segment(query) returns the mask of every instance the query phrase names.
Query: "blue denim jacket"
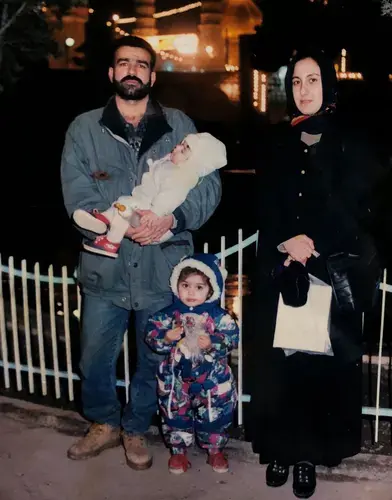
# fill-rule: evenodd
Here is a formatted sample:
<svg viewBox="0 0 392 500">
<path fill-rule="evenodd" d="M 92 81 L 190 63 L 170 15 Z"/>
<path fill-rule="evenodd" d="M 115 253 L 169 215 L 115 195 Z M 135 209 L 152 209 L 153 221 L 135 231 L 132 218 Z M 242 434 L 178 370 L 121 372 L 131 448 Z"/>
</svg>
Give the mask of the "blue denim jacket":
<svg viewBox="0 0 392 500">
<path fill-rule="evenodd" d="M 154 102 L 154 115 L 148 119 L 146 131 L 138 154 L 128 143 L 124 122 L 112 97 L 106 107 L 82 114 L 71 123 L 66 134 L 61 166 L 61 178 L 64 201 L 70 217 L 76 208 L 106 210 L 120 195 L 129 195 L 135 186 L 140 184 L 142 176 L 148 170 L 147 159 L 157 160 L 170 152 L 187 134 L 197 132 L 193 122 L 180 110 L 163 107 Z M 219 173 L 215 172 L 203 179 L 189 194 L 186 200 L 174 213 L 178 223 L 174 236 L 165 244 L 142 247 L 128 239 L 124 239 L 121 245 L 118 259 L 112 259 L 81 250 L 78 273 L 79 281 L 85 293 L 110 298 L 122 308 L 139 310 L 149 308 L 156 302 L 171 295 L 169 281 L 172 269 L 183 257 L 193 253 L 193 243 L 190 231 L 200 228 L 210 217 L 220 202 L 221 188 Z M 84 238 L 94 238 L 94 234 L 81 230 Z"/>
</svg>

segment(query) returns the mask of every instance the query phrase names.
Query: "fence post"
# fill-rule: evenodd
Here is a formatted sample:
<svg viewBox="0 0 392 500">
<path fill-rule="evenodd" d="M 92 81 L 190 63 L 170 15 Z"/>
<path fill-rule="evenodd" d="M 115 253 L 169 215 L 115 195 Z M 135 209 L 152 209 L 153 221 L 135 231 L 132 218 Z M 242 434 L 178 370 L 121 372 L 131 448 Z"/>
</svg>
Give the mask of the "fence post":
<svg viewBox="0 0 392 500">
<path fill-rule="evenodd" d="M 382 297 L 381 316 L 380 330 L 379 347 L 378 359 L 377 378 L 376 403 L 376 414 L 375 437 L 375 442 L 378 442 L 379 433 L 380 399 L 381 375 L 381 362 L 382 356 L 383 338 L 385 319 L 385 307 L 386 303 L 387 283 L 387 270 L 384 268 Z"/>
<path fill-rule="evenodd" d="M 31 332 L 30 328 L 29 305 L 28 295 L 27 276 L 27 267 L 26 260 L 22 260 L 22 283 L 23 301 L 24 323 L 25 336 L 26 348 L 26 354 L 28 369 L 28 375 L 29 391 L 32 395 L 34 392 L 34 385 L 33 366 L 31 344 Z"/>
<path fill-rule="evenodd" d="M 73 376 L 72 364 L 71 343 L 70 333 L 69 316 L 69 307 L 68 284 L 67 267 L 63 265 L 62 270 L 62 288 L 63 292 L 64 322 L 65 339 L 66 349 L 66 361 L 67 365 L 68 385 L 68 389 L 69 401 L 74 401 Z"/>
<path fill-rule="evenodd" d="M 39 350 L 39 356 L 40 366 L 41 382 L 42 394 L 47 395 L 46 365 L 45 361 L 45 357 L 43 337 L 42 313 L 41 296 L 40 268 L 40 266 L 38 262 L 34 265 L 36 304 L 36 313 L 37 327 Z"/>
<path fill-rule="evenodd" d="M 8 353 L 8 347 L 6 333 L 5 315 L 4 302 L 3 289 L 2 274 L 2 268 L 0 267 L 0 329 L 1 343 L 1 347 L 3 366 L 3 372 L 5 388 L 8 389 L 10 388 L 9 366 Z M 0 265 L 1 267 L 1 255 L 0 253 Z"/>
<path fill-rule="evenodd" d="M 9 257 L 8 263 L 10 271 L 9 276 L 10 306 L 11 304 L 11 318 L 12 326 L 13 344 L 14 360 L 15 364 L 16 380 L 17 390 L 22 391 L 21 367 L 20 358 L 20 352 L 18 332 L 17 312 L 16 307 L 15 286 L 14 265 L 14 261 L 13 257 Z"/>
</svg>

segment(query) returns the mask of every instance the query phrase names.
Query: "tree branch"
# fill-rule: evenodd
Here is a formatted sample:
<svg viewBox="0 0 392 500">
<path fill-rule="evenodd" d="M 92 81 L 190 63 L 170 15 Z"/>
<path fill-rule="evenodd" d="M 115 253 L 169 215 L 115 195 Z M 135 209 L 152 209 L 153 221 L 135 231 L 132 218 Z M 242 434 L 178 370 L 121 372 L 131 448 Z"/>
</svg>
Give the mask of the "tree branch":
<svg viewBox="0 0 392 500">
<path fill-rule="evenodd" d="M 27 2 L 24 2 L 10 18 L 5 24 L 2 23 L 0 30 L 0 38 L 2 37 L 7 30 L 15 21 L 18 16 L 23 13 L 23 12 L 27 6 Z M 3 13 L 4 15 L 4 11 L 3 9 Z M 5 9 L 6 5 L 4 8 Z"/>
<path fill-rule="evenodd" d="M 392 0 L 383 0 L 382 3 L 381 9 L 382 15 L 387 16 L 392 16 Z"/>
<path fill-rule="evenodd" d="M 8 17 L 8 4 L 4 4 L 1 17 L 1 23 L 0 28 L 6 24 Z"/>
</svg>

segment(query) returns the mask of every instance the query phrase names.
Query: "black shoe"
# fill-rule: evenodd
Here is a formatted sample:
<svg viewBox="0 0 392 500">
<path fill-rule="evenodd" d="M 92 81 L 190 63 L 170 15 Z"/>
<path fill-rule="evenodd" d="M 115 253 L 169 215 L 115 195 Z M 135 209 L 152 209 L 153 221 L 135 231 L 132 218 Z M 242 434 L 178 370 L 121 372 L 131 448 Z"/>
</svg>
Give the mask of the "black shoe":
<svg viewBox="0 0 392 500">
<path fill-rule="evenodd" d="M 279 487 L 284 485 L 287 481 L 289 473 L 289 467 L 285 465 L 280 464 L 276 461 L 272 461 L 268 466 L 266 472 L 266 484 L 271 487 Z"/>
<path fill-rule="evenodd" d="M 293 471 L 293 492 L 296 497 L 301 498 L 307 498 L 311 497 L 314 493 L 316 489 L 316 470 L 314 465 L 308 462 L 299 462 L 294 466 Z"/>
</svg>

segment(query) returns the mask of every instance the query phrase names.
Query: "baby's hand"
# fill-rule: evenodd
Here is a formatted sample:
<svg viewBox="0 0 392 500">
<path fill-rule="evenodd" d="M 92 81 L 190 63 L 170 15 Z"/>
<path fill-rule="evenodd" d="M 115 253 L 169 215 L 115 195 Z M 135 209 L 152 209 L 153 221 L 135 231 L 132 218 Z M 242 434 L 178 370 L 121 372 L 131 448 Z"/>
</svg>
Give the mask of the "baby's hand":
<svg viewBox="0 0 392 500">
<path fill-rule="evenodd" d="M 198 339 L 198 344 L 200 348 L 204 350 L 208 350 L 212 345 L 209 335 L 203 335 L 200 335 Z"/>
<path fill-rule="evenodd" d="M 180 326 L 166 332 L 164 339 L 166 341 L 164 342 L 171 343 L 175 341 L 180 340 L 184 330 L 182 326 Z"/>
</svg>

